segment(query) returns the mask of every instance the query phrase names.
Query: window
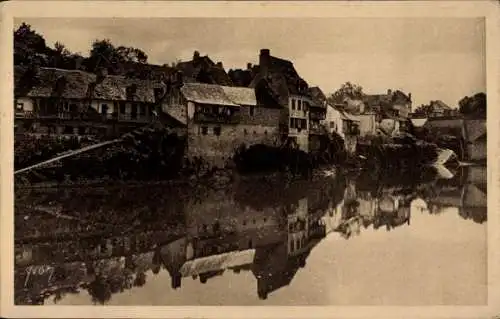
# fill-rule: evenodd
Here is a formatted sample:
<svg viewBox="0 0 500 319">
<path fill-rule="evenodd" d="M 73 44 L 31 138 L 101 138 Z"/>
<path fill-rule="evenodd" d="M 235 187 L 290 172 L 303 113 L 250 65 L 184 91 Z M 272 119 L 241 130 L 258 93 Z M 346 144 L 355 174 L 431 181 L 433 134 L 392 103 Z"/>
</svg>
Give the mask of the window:
<svg viewBox="0 0 500 319">
<path fill-rule="evenodd" d="M 107 104 L 102 104 L 101 107 L 101 114 L 107 114 L 108 106 Z"/>
<path fill-rule="evenodd" d="M 220 136 L 221 132 L 221 127 L 218 126 L 213 128 L 214 135 L 219 136 Z"/>
<path fill-rule="evenodd" d="M 247 129 L 244 129 L 244 135 L 247 135 L 248 133 Z"/>
<path fill-rule="evenodd" d="M 69 106 L 69 111 L 74 112 L 78 111 L 77 110 L 77 104 L 73 103 L 72 102 Z"/>
<path fill-rule="evenodd" d="M 18 102 L 17 104 L 16 102 L 16 107 L 17 111 L 23 111 L 24 109 L 24 103 L 22 103 Z"/>
<path fill-rule="evenodd" d="M 208 133 L 208 127 L 204 126 L 203 127 L 202 125 L 201 130 L 202 135 L 207 135 Z"/>
<path fill-rule="evenodd" d="M 250 106 L 249 111 L 250 116 L 252 116 L 256 113 L 255 112 L 254 106 Z"/>
<path fill-rule="evenodd" d="M 295 110 L 296 108 L 295 102 L 296 104 L 296 102 L 293 98 L 292 100 L 292 110 Z"/>
<path fill-rule="evenodd" d="M 268 133 L 266 129 L 264 132 L 265 135 L 268 135 L 266 134 Z"/>
<path fill-rule="evenodd" d="M 297 109 L 300 111 L 302 107 L 302 102 L 303 101 L 299 100 L 297 102 Z"/>
<path fill-rule="evenodd" d="M 119 109 L 120 114 L 125 114 L 126 112 L 126 106 L 125 102 L 120 102 Z"/>
<path fill-rule="evenodd" d="M 257 134 L 255 130 L 253 131 L 253 135 L 256 135 Z"/>
<path fill-rule="evenodd" d="M 146 105 L 139 105 L 139 114 L 143 116 L 147 115 L 146 114 Z"/>
</svg>

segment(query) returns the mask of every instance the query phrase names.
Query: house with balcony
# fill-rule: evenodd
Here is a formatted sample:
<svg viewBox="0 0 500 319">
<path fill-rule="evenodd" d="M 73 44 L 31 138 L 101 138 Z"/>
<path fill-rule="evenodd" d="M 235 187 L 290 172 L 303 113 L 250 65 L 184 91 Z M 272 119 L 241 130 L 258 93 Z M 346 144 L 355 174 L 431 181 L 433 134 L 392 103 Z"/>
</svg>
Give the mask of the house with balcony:
<svg viewBox="0 0 500 319">
<path fill-rule="evenodd" d="M 14 100 L 16 130 L 20 133 L 44 134 L 51 134 L 63 136 L 100 135 L 115 135 L 122 134 L 149 123 L 154 119 L 153 110 L 156 103 L 156 92 L 164 89 L 161 82 L 133 79 L 120 76 L 108 75 L 106 71 L 102 70 L 96 74 L 77 70 L 67 70 L 52 68 L 35 68 L 29 69 L 16 66 L 14 70 L 15 102 Z"/>
</svg>

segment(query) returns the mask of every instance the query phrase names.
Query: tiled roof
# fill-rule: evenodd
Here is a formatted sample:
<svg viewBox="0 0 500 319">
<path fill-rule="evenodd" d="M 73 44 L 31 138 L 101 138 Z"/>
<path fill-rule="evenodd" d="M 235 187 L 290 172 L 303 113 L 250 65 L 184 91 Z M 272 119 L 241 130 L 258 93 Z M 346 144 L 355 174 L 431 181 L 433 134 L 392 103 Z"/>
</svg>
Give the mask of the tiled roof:
<svg viewBox="0 0 500 319">
<path fill-rule="evenodd" d="M 199 83 L 185 83 L 181 89 L 181 91 L 186 99 L 190 101 L 202 104 L 222 105 L 231 106 L 239 106 L 231 100 L 226 94 L 222 86 L 218 85 Z"/>
<path fill-rule="evenodd" d="M 123 76 L 117 76 L 107 75 L 102 81 L 96 82 L 98 80 L 95 74 L 77 70 L 67 70 L 52 68 L 40 68 L 39 76 L 39 80 L 28 85 L 22 83 L 27 70 L 20 67 L 15 67 L 14 75 L 15 83 L 16 95 L 20 95 L 32 97 L 51 97 L 58 96 L 69 99 L 84 99 L 89 98 L 89 88 L 95 82 L 92 98 L 97 99 L 123 101 L 128 100 L 151 103 L 155 103 L 154 88 L 159 88 L 164 85 L 159 82 L 127 78 Z M 127 87 L 136 86 L 135 94 L 131 96 L 127 96 Z M 62 81 L 60 92 L 57 92 L 58 81 Z"/>
<path fill-rule="evenodd" d="M 14 69 L 14 84 L 16 93 L 24 96 L 33 97 L 47 97 L 56 96 L 56 86 L 58 79 L 64 78 L 66 83 L 60 97 L 67 98 L 82 99 L 86 98 L 87 90 L 89 83 L 95 82 L 95 75 L 93 74 L 77 70 L 65 70 L 53 68 L 41 68 L 38 77 L 38 81 L 30 81 L 33 79 L 26 68 L 16 66 Z M 25 83 L 25 76 L 30 78 Z"/>
<path fill-rule="evenodd" d="M 255 90 L 251 88 L 239 87 L 234 87 L 222 86 L 223 89 L 228 98 L 236 104 L 250 106 L 256 106 L 257 102 L 255 92 Z"/>
</svg>

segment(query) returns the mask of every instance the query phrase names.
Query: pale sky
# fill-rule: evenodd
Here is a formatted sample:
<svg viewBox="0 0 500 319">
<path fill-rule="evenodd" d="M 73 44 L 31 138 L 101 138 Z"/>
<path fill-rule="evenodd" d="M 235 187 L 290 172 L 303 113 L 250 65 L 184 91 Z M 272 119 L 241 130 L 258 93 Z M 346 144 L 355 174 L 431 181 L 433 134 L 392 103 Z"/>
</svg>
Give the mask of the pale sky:
<svg viewBox="0 0 500 319">
<path fill-rule="evenodd" d="M 486 91 L 485 54 L 485 24 L 482 18 L 259 18 L 119 18 L 115 19 L 105 18 L 29 18 L 16 20 L 16 27 L 23 21 L 29 24 L 46 39 L 48 45 L 52 46 L 57 41 L 63 42 L 70 51 L 87 55 L 93 40 L 107 38 L 115 45 L 135 46 L 146 52 L 151 63 L 162 64 L 179 60 L 190 60 L 195 49 L 210 56 L 214 62 L 222 61 L 227 71 L 231 68 L 245 68 L 247 63 L 257 63 L 260 48 L 269 48 L 272 55 L 291 60 L 299 73 L 311 86 L 318 86 L 327 94 L 335 91 L 342 83 L 349 81 L 361 85 L 367 93 L 383 93 L 389 88 L 412 93 L 414 106 L 440 99 L 454 108 L 463 96 Z"/>
</svg>

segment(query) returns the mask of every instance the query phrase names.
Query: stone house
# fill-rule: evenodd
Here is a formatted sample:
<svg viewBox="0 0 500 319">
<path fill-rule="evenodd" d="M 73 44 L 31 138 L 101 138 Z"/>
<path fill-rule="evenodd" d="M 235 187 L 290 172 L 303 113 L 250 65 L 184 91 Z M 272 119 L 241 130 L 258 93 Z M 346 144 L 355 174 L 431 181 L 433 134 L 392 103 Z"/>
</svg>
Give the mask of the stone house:
<svg viewBox="0 0 500 319">
<path fill-rule="evenodd" d="M 281 113 L 280 108 L 266 105 L 257 100 L 254 88 L 222 86 L 214 84 L 196 83 L 182 83 L 182 79 L 177 78 L 177 82 L 168 85 L 168 91 L 162 101 L 162 112 L 177 122 L 179 126 L 186 129 L 188 139 L 186 154 L 188 159 L 202 158 L 212 166 L 223 167 L 231 160 L 236 150 L 243 145 L 248 146 L 258 144 L 274 145 L 279 137 L 279 125 Z"/>
<path fill-rule="evenodd" d="M 283 142 L 287 141 L 292 142 L 300 149 L 307 152 L 309 151 L 309 112 L 311 101 L 307 82 L 300 77 L 291 61 L 272 56 L 269 49 L 261 49 L 259 57 L 259 65 L 254 65 L 248 64 L 246 70 L 233 70 L 229 71 L 229 75 L 234 83 L 241 86 L 247 86 L 256 89 L 257 98 L 268 101 L 268 103 L 279 105 L 282 109 L 280 124 L 280 131 Z"/>
<path fill-rule="evenodd" d="M 16 130 L 20 133 L 70 135 L 115 135 L 124 133 L 151 122 L 155 117 L 153 112 L 157 101 L 155 92 L 163 90 L 162 82 L 125 78 L 127 77 L 110 75 L 104 70 L 96 74 L 90 73 L 78 70 L 65 70 L 53 68 L 43 68 L 29 69 L 16 66 L 14 70 L 15 102 L 15 118 Z"/>
</svg>

